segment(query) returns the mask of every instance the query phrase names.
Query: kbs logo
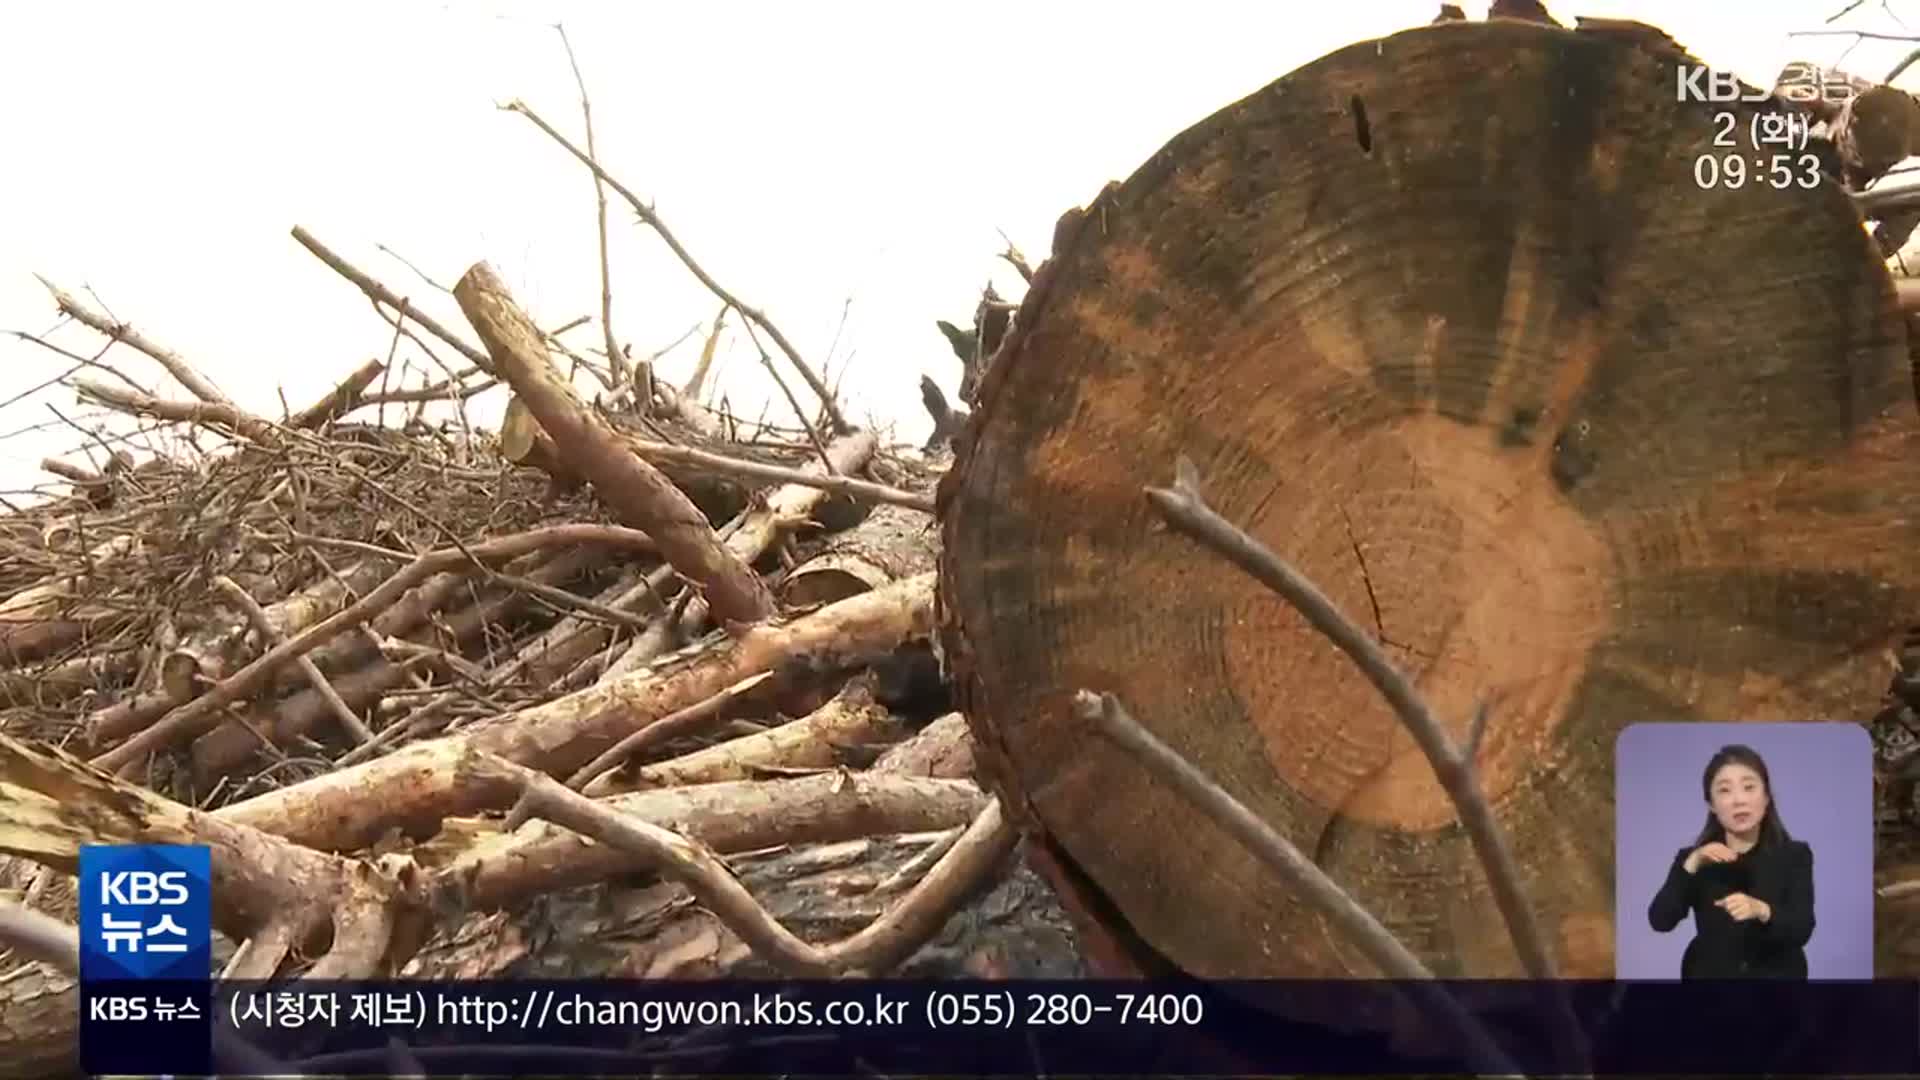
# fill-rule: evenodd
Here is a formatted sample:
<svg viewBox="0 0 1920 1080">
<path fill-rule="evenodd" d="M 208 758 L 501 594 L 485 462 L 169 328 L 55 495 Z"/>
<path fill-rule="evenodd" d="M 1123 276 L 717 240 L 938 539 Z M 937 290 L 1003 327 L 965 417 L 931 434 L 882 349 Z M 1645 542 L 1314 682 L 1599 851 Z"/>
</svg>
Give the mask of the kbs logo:
<svg viewBox="0 0 1920 1080">
<path fill-rule="evenodd" d="M 1718 103 L 1767 101 L 1771 96 L 1771 92 L 1744 85 L 1730 72 L 1712 70 L 1702 65 L 1683 65 L 1676 66 L 1678 100 L 1685 101 Z"/>
<path fill-rule="evenodd" d="M 81 973 L 83 981 L 118 980 L 206 980 L 211 973 L 210 880 L 210 850 L 203 846 L 143 845 L 85 845 L 80 852 Z"/>
<path fill-rule="evenodd" d="M 122 871 L 102 874 L 100 887 L 103 902 L 107 904 L 132 905 L 155 905 L 179 906 L 189 903 L 188 876 L 184 871 L 169 871 L 156 873 L 151 871 Z"/>
<path fill-rule="evenodd" d="M 1738 102 L 1761 103 L 1776 98 L 1807 106 L 1818 102 L 1838 108 L 1860 93 L 1860 89 L 1844 76 L 1826 73 L 1811 63 L 1796 61 L 1784 66 L 1771 91 L 1744 84 L 1732 72 L 1718 71 L 1696 64 L 1676 65 L 1676 93 L 1678 101 L 1721 104 Z"/>
</svg>

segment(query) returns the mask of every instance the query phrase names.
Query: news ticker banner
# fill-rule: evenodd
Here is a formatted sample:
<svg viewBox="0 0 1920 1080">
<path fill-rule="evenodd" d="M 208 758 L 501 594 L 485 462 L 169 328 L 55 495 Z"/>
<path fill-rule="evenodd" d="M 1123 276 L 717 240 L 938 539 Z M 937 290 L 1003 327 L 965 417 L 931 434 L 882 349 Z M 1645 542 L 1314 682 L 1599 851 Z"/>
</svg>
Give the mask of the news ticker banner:
<svg viewBox="0 0 1920 1080">
<path fill-rule="evenodd" d="M 1518 1072 L 1545 1075 L 1575 1073 L 1548 1006 L 1555 990 L 1567 990 L 1597 1073 L 1608 1075 L 1920 1075 L 1920 983 L 1535 983 L 963 981 L 577 981 L 220 982 L 213 990 L 212 1028 L 182 1018 L 177 1006 L 192 984 L 132 982 L 96 986 L 88 996 L 85 1061 L 113 1060 L 120 1072 L 191 1074 L 212 1059 L 224 1076 L 260 1076 L 259 1066 L 225 1066 L 226 1053 L 243 1041 L 279 1075 L 384 1076 L 396 1074 L 395 1043 L 426 1076 L 531 1074 L 553 1076 L 649 1075 L 656 1069 L 708 1075 L 1378 1075 L 1482 1072 L 1451 1025 L 1409 1006 L 1409 995 L 1443 990 L 1462 1000 Z"/>
<path fill-rule="evenodd" d="M 673 1071 L 757 1075 L 872 1073 L 965 1076 L 1054 1073 L 1152 1075 L 1473 1073 L 1489 1071 L 1462 1043 L 1456 1026 L 1420 1004 L 1441 991 L 1478 1019 L 1512 1067 L 1523 1073 L 1565 1074 L 1577 1071 L 1553 1003 L 1568 1000 L 1592 1069 L 1604 1074 L 1777 1074 L 1879 1076 L 1920 1074 L 1920 981 L 1651 983 L 1422 982 L 786 981 L 243 982 L 211 980 L 210 857 L 205 847 L 83 847 L 80 858 L 82 1068 L 92 1075 L 392 1076 L 396 1044 L 428 1076 L 517 1073 L 585 1076 Z"/>
</svg>

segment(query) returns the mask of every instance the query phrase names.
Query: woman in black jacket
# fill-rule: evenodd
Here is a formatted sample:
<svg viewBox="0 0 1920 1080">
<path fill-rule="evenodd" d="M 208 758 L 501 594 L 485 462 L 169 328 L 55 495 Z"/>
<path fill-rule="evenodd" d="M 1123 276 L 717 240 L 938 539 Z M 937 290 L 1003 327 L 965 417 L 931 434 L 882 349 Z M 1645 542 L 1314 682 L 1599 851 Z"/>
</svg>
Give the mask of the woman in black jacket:
<svg viewBox="0 0 1920 1080">
<path fill-rule="evenodd" d="M 1703 793 L 1709 808 L 1706 824 L 1692 845 L 1677 852 L 1663 885 L 1650 903 L 1648 915 L 1654 931 L 1671 932 L 1690 911 L 1694 916 L 1695 934 L 1682 960 L 1681 978 L 1808 978 L 1804 948 L 1815 926 L 1812 853 L 1808 844 L 1790 837 L 1772 797 L 1767 767 L 1759 754 L 1745 745 L 1728 745 L 1711 757 L 1703 776 Z"/>
</svg>

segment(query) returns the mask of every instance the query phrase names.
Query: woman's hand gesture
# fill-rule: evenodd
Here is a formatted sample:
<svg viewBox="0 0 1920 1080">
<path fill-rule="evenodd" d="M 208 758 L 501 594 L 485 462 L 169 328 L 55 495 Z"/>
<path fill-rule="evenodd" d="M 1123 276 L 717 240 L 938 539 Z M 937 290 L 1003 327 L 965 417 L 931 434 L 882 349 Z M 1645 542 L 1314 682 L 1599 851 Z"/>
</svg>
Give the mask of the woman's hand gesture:
<svg viewBox="0 0 1920 1080">
<path fill-rule="evenodd" d="M 1743 922 L 1755 919 L 1765 922 L 1770 920 L 1771 908 L 1767 903 L 1743 893 L 1733 893 L 1714 902 L 1716 906 L 1722 908 L 1737 922 Z"/>
<path fill-rule="evenodd" d="M 1685 871 L 1690 874 L 1695 873 L 1704 862 L 1724 863 L 1735 861 L 1739 856 L 1722 842 L 1709 842 L 1699 847 L 1688 856 L 1684 864 Z"/>
</svg>

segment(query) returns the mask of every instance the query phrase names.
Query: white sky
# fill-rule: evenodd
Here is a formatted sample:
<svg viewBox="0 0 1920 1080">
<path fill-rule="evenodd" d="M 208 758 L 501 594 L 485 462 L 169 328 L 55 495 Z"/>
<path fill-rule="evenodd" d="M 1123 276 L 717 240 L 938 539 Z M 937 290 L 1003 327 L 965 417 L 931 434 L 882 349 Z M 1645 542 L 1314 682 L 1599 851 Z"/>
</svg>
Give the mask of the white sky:
<svg viewBox="0 0 1920 1080">
<path fill-rule="evenodd" d="M 1174 6 L 980 0 L 949 6 L 867 3 L 556 3 L 62 3 L 0 4 L 0 329 L 45 333 L 58 319 L 36 272 L 182 353 L 242 405 L 272 417 L 310 402 L 362 361 L 386 354 L 391 333 L 358 292 L 288 236 L 297 224 L 458 331 L 469 331 L 454 303 L 378 247 L 383 244 L 449 287 L 474 260 L 489 260 L 543 326 L 595 315 L 566 338 L 580 351 L 598 345 L 599 284 L 591 174 L 525 119 L 493 106 L 518 97 L 580 142 L 578 94 L 553 22 L 564 21 L 590 89 L 600 161 L 657 210 L 710 274 L 773 319 L 818 369 L 848 308 L 830 366 L 856 419 L 872 416 L 916 442 L 929 430 L 916 385 L 927 371 L 952 394 L 959 368 L 933 320 L 965 323 L 986 280 L 1017 298 L 1019 278 L 996 259 L 1002 229 L 1037 263 L 1060 213 L 1128 174 L 1178 131 L 1299 66 L 1349 43 L 1427 23 L 1439 7 L 1428 0 L 1184 2 Z M 1845 0 L 1562 0 L 1552 12 L 1651 21 L 1709 63 L 1764 87 L 1790 57 L 1832 62 L 1849 38 L 1788 38 L 1789 31 L 1819 29 Z M 615 199 L 610 207 L 615 331 L 645 356 L 713 318 L 719 305 Z M 85 415 L 64 388 L 10 400 L 71 366 L 62 357 L 7 336 L 0 351 L 0 490 L 46 482 L 38 460 L 84 443 L 49 410 Z M 737 413 L 791 420 L 733 317 L 718 366 Z M 186 398 L 147 358 L 119 345 L 107 359 L 161 393 Z M 1843 66 L 1877 78 L 1910 46 L 1866 41 Z M 1838 27 L 1899 31 L 1881 0 L 1869 0 Z M 699 354 L 697 335 L 662 360 L 662 375 L 680 383 Z M 104 339 L 74 324 L 51 339 L 89 357 Z M 469 415 L 491 425 L 504 405 L 504 388 L 478 398 Z M 1891 8 L 1920 28 L 1920 4 Z"/>
</svg>

